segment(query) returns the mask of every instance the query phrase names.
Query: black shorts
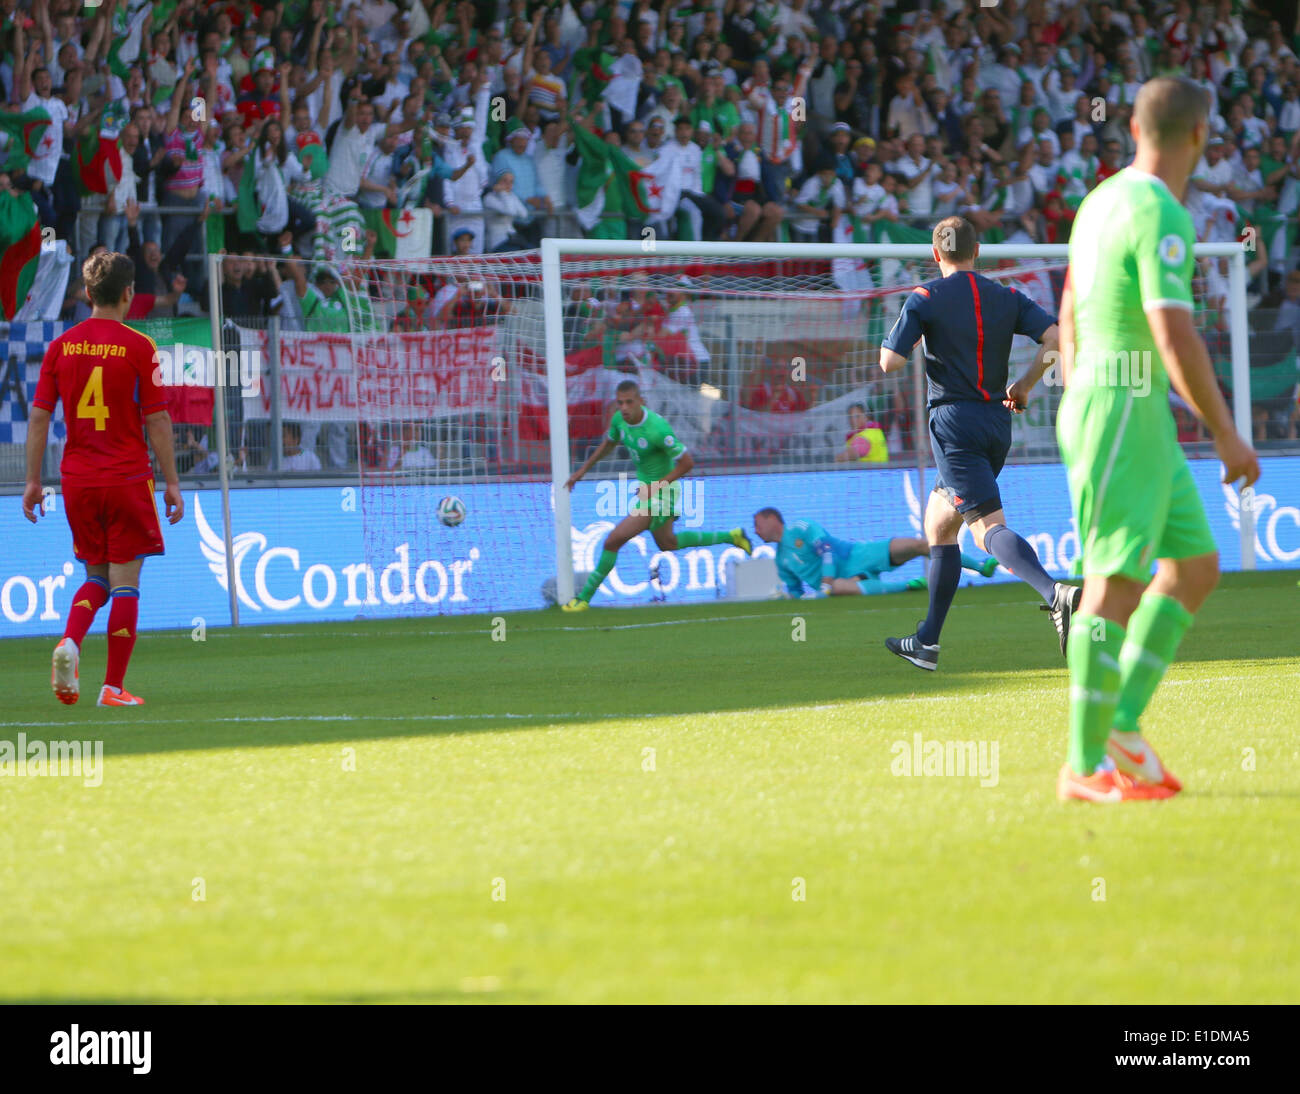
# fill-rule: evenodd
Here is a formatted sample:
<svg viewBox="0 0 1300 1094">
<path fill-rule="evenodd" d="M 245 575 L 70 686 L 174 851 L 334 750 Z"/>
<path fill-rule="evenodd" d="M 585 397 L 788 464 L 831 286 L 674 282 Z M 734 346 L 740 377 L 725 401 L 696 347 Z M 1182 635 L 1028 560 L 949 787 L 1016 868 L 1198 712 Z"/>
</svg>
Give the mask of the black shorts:
<svg viewBox="0 0 1300 1094">
<path fill-rule="evenodd" d="M 943 494 L 966 519 L 978 519 L 1002 507 L 996 479 L 1005 462 L 1012 438 L 1011 412 L 998 402 L 965 401 L 937 405 L 931 409 L 929 417 L 931 444 L 937 471 L 935 491 Z"/>
</svg>

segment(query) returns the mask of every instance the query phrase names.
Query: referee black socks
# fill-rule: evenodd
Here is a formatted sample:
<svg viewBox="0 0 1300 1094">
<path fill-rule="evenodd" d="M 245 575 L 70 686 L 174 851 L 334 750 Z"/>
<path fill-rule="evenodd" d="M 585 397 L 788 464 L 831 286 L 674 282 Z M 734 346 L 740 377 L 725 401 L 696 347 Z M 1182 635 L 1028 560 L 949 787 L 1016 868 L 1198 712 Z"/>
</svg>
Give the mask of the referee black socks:
<svg viewBox="0 0 1300 1094">
<path fill-rule="evenodd" d="M 937 645 L 942 627 L 960 582 L 962 568 L 960 547 L 955 544 L 931 545 L 927 575 L 930 600 L 929 613 L 917 629 L 916 635 L 925 645 Z"/>
<path fill-rule="evenodd" d="M 1056 580 L 1044 570 L 1034 550 L 1026 540 L 1005 525 L 996 525 L 984 537 L 984 549 L 995 557 L 1000 564 L 1015 576 L 1035 589 L 1049 606 L 1055 602 Z"/>
</svg>

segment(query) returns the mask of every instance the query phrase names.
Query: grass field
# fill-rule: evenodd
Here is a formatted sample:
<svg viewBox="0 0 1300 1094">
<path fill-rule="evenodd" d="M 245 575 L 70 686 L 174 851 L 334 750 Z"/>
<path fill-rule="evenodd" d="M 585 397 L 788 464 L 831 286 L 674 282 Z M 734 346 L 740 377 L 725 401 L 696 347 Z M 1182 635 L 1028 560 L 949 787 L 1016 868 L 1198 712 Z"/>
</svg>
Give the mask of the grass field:
<svg viewBox="0 0 1300 1094">
<path fill-rule="evenodd" d="M 831 601 L 510 615 L 496 633 L 486 617 L 219 631 L 141 637 L 127 684 L 149 700 L 144 710 L 103 710 L 92 705 L 104 658 L 101 617 L 83 655 L 83 703 L 64 709 L 48 694 L 49 641 L 0 642 L 0 678 L 8 685 L 0 737 L 103 739 L 103 785 L 66 777 L 0 779 L 0 1001 L 823 1001 L 1300 1002 L 1300 593 L 1294 572 L 1228 576 L 1192 630 L 1146 721 L 1147 734 L 1188 788 L 1173 801 L 1108 807 L 1058 804 L 1053 782 L 1064 753 L 1066 676 L 1050 623 L 1022 585 L 963 589 L 948 622 L 940 671 L 931 677 L 887 655 L 881 638 L 911 632 L 925 594 Z M 923 738 L 997 743 L 997 778 L 895 776 L 893 743 Z"/>
</svg>

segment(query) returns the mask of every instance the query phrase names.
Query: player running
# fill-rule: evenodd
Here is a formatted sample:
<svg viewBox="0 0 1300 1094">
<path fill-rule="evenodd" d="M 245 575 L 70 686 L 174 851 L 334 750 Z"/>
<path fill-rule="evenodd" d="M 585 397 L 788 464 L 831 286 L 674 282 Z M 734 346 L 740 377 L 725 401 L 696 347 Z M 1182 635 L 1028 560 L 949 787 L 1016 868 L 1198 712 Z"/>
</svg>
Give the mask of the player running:
<svg viewBox="0 0 1300 1094">
<path fill-rule="evenodd" d="M 911 291 L 880 350 L 880 366 L 886 373 L 903 368 L 918 339 L 922 341 L 928 389 L 929 429 L 938 477 L 926 508 L 924 529 L 929 545 L 929 612 L 911 637 L 886 639 L 887 649 L 922 669 L 937 669 L 940 633 L 959 584 L 962 565 L 957 541 L 962 519 L 971 527 L 977 545 L 1042 596 L 1055 624 L 1064 656 L 1070 616 L 1081 590 L 1055 581 L 1043 568 L 1030 544 L 1006 525 L 997 480 L 1011 443 L 1011 414 L 1023 411 L 1031 390 L 1044 373 L 1059 342 L 1055 320 L 1024 293 L 973 272 L 979 249 L 975 228 L 968 220 L 953 216 L 940 221 L 934 229 L 932 254 L 943 275 Z M 1008 385 L 1009 355 L 1015 334 L 1028 335 L 1041 345 L 1029 369 L 1015 382 Z"/>
<path fill-rule="evenodd" d="M 143 436 L 146 430 L 165 480 L 164 500 L 170 524 L 178 523 L 185 511 L 174 460 L 171 422 L 160 385 L 154 341 L 123 323 L 134 294 L 135 266 L 126 255 L 104 252 L 86 259 L 82 273 L 93 314 L 54 340 L 45 353 L 29 421 L 26 449 L 27 480 L 23 498 L 23 514 L 34 523 L 43 511 L 40 473 L 52 412 L 62 399 L 67 436 L 60 469 L 64 508 L 72 534 L 74 556 L 85 564 L 86 580 L 73 597 L 64 634 L 53 653 L 52 685 L 55 696 L 66 705 L 79 701 L 79 650 L 98 610 L 110 599 L 106 674 L 97 706 L 140 706 L 144 700 L 125 691 L 124 678 L 136 638 L 139 597 L 139 575 L 144 557 L 164 554 L 149 453 Z"/>
<path fill-rule="evenodd" d="M 791 597 L 798 598 L 804 595 L 805 586 L 820 595 L 874 595 L 926 588 L 926 579 L 917 578 L 904 582 L 883 580 L 881 575 L 930 552 L 926 540 L 914 537 L 899 537 L 869 542 L 854 542 L 835 538 L 815 521 L 795 520 L 786 525 L 779 509 L 770 506 L 759 510 L 754 517 L 755 532 L 764 542 L 778 544 L 775 559 L 779 575 Z M 982 562 L 963 552 L 960 559 L 963 567 L 990 578 L 999 564 L 992 556 Z"/>
<path fill-rule="evenodd" d="M 616 410 L 607 435 L 598 448 L 564 484 L 570 491 L 592 466 L 622 444 L 633 457 L 639 482 L 637 500 L 629 513 L 608 534 L 595 570 L 591 574 L 577 597 L 562 606 L 564 611 L 582 611 L 590 607 L 590 600 L 616 562 L 617 552 L 624 544 L 649 529 L 659 549 L 666 551 L 726 543 L 752 554 L 752 545 L 741 528 L 723 532 L 674 531 L 671 523 L 681 515 L 681 490 L 679 480 L 692 470 L 694 460 L 663 417 L 647 409 L 636 381 L 625 380 L 616 387 Z"/>
<path fill-rule="evenodd" d="M 1210 104 L 1206 92 L 1185 77 L 1158 77 L 1143 84 L 1130 122 L 1137 149 L 1133 165 L 1102 183 L 1083 200 L 1071 237 L 1068 274 L 1061 304 L 1062 352 L 1067 388 L 1058 412 L 1057 436 L 1068 475 L 1084 565 L 1083 599 L 1070 627 L 1069 758 L 1058 774 L 1058 797 L 1104 803 L 1168 797 L 1182 788 L 1144 739 L 1138 724 L 1194 615 L 1218 582 L 1218 551 L 1185 457 L 1177 442 L 1169 397 L 1170 384 L 1211 430 L 1227 483 L 1254 484 L 1260 473 L 1257 454 L 1236 431 L 1193 318 L 1194 228 L 1181 199 L 1206 142 Z"/>
</svg>

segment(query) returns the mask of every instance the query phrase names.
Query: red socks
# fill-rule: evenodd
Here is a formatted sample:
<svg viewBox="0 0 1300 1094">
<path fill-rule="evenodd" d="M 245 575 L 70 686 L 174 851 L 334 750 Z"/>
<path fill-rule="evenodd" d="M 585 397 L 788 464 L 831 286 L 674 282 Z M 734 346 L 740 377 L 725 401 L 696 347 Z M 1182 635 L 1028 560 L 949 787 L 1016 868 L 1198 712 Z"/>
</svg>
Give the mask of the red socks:
<svg viewBox="0 0 1300 1094">
<path fill-rule="evenodd" d="M 90 576 L 74 595 L 73 605 L 68 614 L 64 637 L 72 639 L 80 649 L 97 612 L 109 599 L 107 580 Z"/>
<path fill-rule="evenodd" d="M 139 599 L 138 587 L 120 585 L 112 590 L 112 603 L 108 623 L 108 648 L 105 684 L 122 690 L 125 674 L 136 639 Z"/>
</svg>

